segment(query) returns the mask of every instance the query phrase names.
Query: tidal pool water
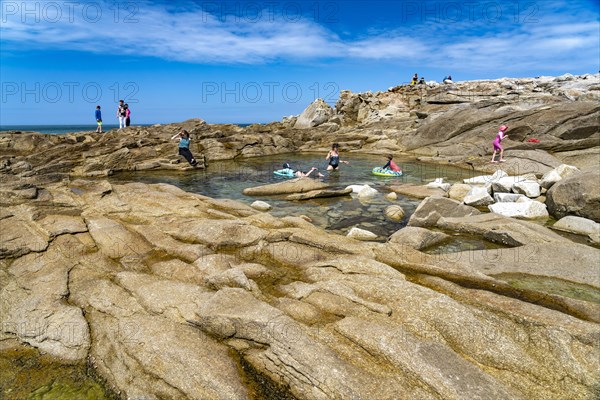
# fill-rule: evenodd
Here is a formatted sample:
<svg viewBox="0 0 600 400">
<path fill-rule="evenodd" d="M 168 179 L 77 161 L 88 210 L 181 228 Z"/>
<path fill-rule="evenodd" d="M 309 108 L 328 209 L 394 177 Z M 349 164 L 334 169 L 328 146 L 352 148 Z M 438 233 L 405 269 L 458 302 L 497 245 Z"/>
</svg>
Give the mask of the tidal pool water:
<svg viewBox="0 0 600 400">
<path fill-rule="evenodd" d="M 353 227 L 369 230 L 379 236 L 379 240 L 384 241 L 397 230 L 404 227 L 421 200 L 399 195 L 396 201 L 385 200 L 384 195 L 390 192 L 390 186 L 405 183 L 424 184 L 438 178 L 443 178 L 447 182 L 453 183 L 478 174 L 470 171 L 453 167 L 422 163 L 414 161 L 395 160 L 403 169 L 403 177 L 381 177 L 372 175 L 371 170 L 377 166 L 382 166 L 388 161 L 382 156 L 347 153 L 341 155 L 343 160 L 349 160 L 349 165 L 341 164 L 339 171 L 326 172 L 325 154 L 317 153 L 312 154 L 302 153 L 211 162 L 206 169 L 193 171 L 168 171 L 119 173 L 112 177 L 112 181 L 134 181 L 148 183 L 169 183 L 188 191 L 212 197 L 233 199 L 249 204 L 257 200 L 263 200 L 272 205 L 271 214 L 278 217 L 306 215 L 318 226 L 330 231 L 345 235 Z M 321 179 L 335 188 L 342 188 L 354 184 L 368 184 L 380 193 L 367 201 L 360 201 L 356 195 L 341 197 L 303 201 L 285 201 L 282 196 L 248 196 L 241 194 L 244 188 L 279 182 L 290 179 L 274 175 L 273 171 L 281 169 L 284 162 L 290 163 L 292 168 L 307 172 L 314 166 L 325 176 Z M 402 221 L 396 222 L 386 219 L 384 213 L 385 208 L 392 204 L 400 205 L 407 213 Z"/>
<path fill-rule="evenodd" d="M 94 377 L 85 364 L 76 364 L 72 365 L 64 364 L 46 355 L 41 355 L 36 349 L 25 346 L 17 346 L 13 348 L 0 349 L 0 399 L 55 400 L 117 400 L 116 396 L 106 391 L 99 380 Z"/>
<path fill-rule="evenodd" d="M 588 285 L 567 281 L 561 279 L 549 277 L 539 276 L 517 273 L 504 273 L 493 275 L 495 278 L 506 281 L 510 285 L 519 289 L 526 289 L 555 294 L 561 296 L 590 302 L 600 304 L 600 291 L 596 288 Z"/>
</svg>

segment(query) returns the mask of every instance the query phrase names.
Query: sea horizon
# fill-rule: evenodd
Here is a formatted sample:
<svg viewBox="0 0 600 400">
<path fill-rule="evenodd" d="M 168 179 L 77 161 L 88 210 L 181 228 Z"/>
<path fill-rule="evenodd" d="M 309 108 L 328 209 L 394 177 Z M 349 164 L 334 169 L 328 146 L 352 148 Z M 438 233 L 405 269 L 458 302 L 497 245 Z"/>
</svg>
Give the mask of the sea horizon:
<svg viewBox="0 0 600 400">
<path fill-rule="evenodd" d="M 42 124 L 38 125 L 28 124 L 26 125 L 0 125 L 0 132 L 15 131 L 19 131 L 36 132 L 44 134 L 55 134 L 57 135 L 80 132 L 96 132 L 97 124 L 72 124 L 68 125 L 52 124 Z M 106 132 L 112 129 L 119 129 L 119 124 L 103 124 L 103 131 Z M 154 123 L 150 124 L 136 124 L 131 126 L 148 126 L 159 125 L 158 123 Z M 243 127 L 251 125 L 253 123 L 231 123 Z M 162 123 L 161 125 L 167 125 L 173 123 Z"/>
</svg>

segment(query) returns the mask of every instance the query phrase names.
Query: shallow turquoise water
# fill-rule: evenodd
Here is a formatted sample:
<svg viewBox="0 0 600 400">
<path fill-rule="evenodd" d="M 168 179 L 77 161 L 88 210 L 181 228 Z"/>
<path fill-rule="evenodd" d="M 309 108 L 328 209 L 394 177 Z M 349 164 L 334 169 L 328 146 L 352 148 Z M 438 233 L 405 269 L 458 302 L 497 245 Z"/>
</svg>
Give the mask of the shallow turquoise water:
<svg viewBox="0 0 600 400">
<path fill-rule="evenodd" d="M 440 177 L 451 183 L 473 176 L 472 172 L 461 169 L 412 161 L 403 162 L 401 158 L 395 160 L 402 168 L 404 173 L 403 177 L 380 177 L 372 175 L 371 171 L 374 166 L 383 166 L 387 160 L 381 156 L 346 153 L 341 154 L 343 160 L 348 160 L 350 165 L 342 164 L 339 171 L 326 172 L 325 154 L 308 154 L 304 153 L 212 162 L 205 170 L 189 171 L 168 171 L 121 173 L 116 175 L 111 179 L 119 181 L 135 181 L 149 183 L 169 183 L 188 191 L 216 198 L 236 199 L 250 205 L 255 200 L 266 201 L 274 207 L 270 212 L 273 216 L 305 215 L 311 218 L 315 224 L 325 229 L 345 235 L 353 226 L 365 229 L 377 234 L 382 242 L 399 229 L 404 227 L 421 200 L 398 195 L 398 200 L 390 201 L 384 198 L 391 185 L 406 183 L 424 184 Z M 290 163 L 292 168 L 307 171 L 314 166 L 326 176 L 321 179 L 335 188 L 343 188 L 352 184 L 367 184 L 379 191 L 378 195 L 367 201 L 359 201 L 356 196 L 293 202 L 283 200 L 282 196 L 246 196 L 242 194 L 243 189 L 250 187 L 283 181 L 289 178 L 274 176 L 273 171 L 281 169 L 284 162 Z M 395 222 L 386 220 L 383 209 L 392 204 L 400 205 L 407 214 L 401 222 Z"/>
</svg>

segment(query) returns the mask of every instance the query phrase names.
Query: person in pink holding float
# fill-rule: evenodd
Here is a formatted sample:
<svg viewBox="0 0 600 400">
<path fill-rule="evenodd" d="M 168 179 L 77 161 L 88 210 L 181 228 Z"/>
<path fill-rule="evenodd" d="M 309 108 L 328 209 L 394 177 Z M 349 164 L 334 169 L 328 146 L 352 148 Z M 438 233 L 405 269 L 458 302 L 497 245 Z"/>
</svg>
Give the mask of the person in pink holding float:
<svg viewBox="0 0 600 400">
<path fill-rule="evenodd" d="M 126 103 L 124 106 L 126 110 L 125 119 L 125 126 L 128 127 L 130 126 L 130 119 L 131 111 L 129 108 L 128 104 Z"/>
<path fill-rule="evenodd" d="M 503 148 L 500 143 L 502 140 L 508 137 L 509 136 L 504 133 L 508 128 L 509 127 L 505 125 L 501 125 L 499 129 L 498 133 L 494 141 L 493 142 L 493 147 L 494 149 L 491 161 L 492 163 L 496 163 L 495 158 L 497 151 L 498 153 L 499 150 L 500 154 L 499 162 L 506 162 L 503 158 Z"/>
</svg>

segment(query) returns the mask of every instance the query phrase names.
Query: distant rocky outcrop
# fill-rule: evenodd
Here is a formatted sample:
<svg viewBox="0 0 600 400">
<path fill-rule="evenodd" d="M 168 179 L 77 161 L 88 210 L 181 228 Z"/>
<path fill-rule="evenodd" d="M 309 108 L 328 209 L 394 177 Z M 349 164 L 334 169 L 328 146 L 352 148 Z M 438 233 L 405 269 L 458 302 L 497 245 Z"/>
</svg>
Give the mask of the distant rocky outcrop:
<svg viewBox="0 0 600 400">
<path fill-rule="evenodd" d="M 17 174 L 56 173 L 74 176 L 105 176 L 118 171 L 190 168 L 177 153 L 177 145 L 169 138 L 180 129 L 185 127 L 192 135 L 191 151 L 201 160 L 199 168 L 212 160 L 253 157 L 302 151 L 327 151 L 333 142 L 339 143 L 343 152 L 351 151 L 382 154 L 391 153 L 433 162 L 492 172 L 495 167 L 489 163 L 492 150 L 491 143 L 500 124 L 508 124 L 507 139 L 503 142 L 507 162 L 504 167 L 512 175 L 534 173 L 539 177 L 563 163 L 580 168 L 596 167 L 600 161 L 600 74 L 589 75 L 456 82 L 451 84 L 403 85 L 381 92 L 354 93 L 342 90 L 334 109 L 321 99 L 314 100 L 299 116 L 285 117 L 283 121 L 242 127 L 230 124 L 210 125 L 199 119 L 195 119 L 175 124 L 128 128 L 99 135 L 93 132 L 81 132 L 63 136 L 29 133 L 4 132 L 0 133 L 0 170 Z"/>
<path fill-rule="evenodd" d="M 322 99 L 317 99 L 304 110 L 297 118 L 293 126 L 296 128 L 310 128 L 318 126 L 326 122 L 331 118 L 335 111 Z"/>
</svg>

